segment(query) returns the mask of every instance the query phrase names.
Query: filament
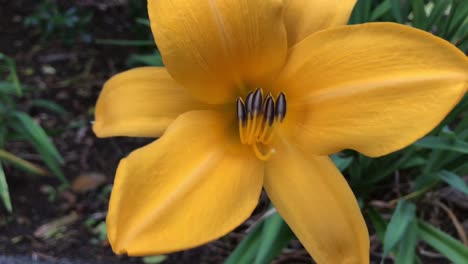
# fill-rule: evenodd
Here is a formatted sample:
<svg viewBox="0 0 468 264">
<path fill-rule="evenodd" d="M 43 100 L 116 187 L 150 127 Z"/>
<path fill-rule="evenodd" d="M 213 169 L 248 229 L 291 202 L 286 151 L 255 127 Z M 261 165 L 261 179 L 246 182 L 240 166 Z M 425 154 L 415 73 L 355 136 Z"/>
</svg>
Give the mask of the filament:
<svg viewBox="0 0 468 264">
<path fill-rule="evenodd" d="M 274 148 L 269 148 L 268 152 L 265 154 L 260 151 L 258 144 L 258 142 L 257 141 L 254 145 L 253 143 L 253 148 L 256 155 L 259 159 L 265 161 L 267 160 L 276 152 Z"/>
</svg>

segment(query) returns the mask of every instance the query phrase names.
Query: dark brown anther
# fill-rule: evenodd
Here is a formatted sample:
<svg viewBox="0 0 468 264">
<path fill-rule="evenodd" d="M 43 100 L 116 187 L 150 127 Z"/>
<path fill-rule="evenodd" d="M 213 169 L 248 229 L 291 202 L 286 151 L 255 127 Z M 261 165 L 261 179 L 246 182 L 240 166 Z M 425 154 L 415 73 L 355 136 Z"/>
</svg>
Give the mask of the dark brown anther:
<svg viewBox="0 0 468 264">
<path fill-rule="evenodd" d="M 267 121 L 269 126 L 273 125 L 275 113 L 275 108 L 273 98 L 270 96 L 268 96 L 265 101 L 264 112 L 264 122 Z"/>
<path fill-rule="evenodd" d="M 245 107 L 244 103 L 240 97 L 237 100 L 237 113 L 239 121 L 242 121 L 242 125 L 245 126 L 246 126 L 247 120 L 247 116 Z"/>
<path fill-rule="evenodd" d="M 263 113 L 266 113 L 266 103 L 269 98 L 271 98 L 273 101 L 273 98 L 270 92 L 269 94 L 268 92 L 267 97 L 266 95 L 263 103 Z"/>
<path fill-rule="evenodd" d="M 263 93 L 261 89 L 262 88 L 257 88 L 253 96 L 253 112 L 256 113 L 260 112 L 262 109 L 263 97 Z"/>
<path fill-rule="evenodd" d="M 253 94 L 254 96 L 253 92 L 249 92 L 247 96 L 245 101 L 246 111 L 249 118 L 253 118 L 252 114 L 253 110 Z"/>
<path fill-rule="evenodd" d="M 281 92 L 278 96 L 276 102 L 275 116 L 281 123 L 284 119 L 286 114 L 287 103 L 286 105 L 286 98 L 284 94 L 284 93 Z"/>
</svg>

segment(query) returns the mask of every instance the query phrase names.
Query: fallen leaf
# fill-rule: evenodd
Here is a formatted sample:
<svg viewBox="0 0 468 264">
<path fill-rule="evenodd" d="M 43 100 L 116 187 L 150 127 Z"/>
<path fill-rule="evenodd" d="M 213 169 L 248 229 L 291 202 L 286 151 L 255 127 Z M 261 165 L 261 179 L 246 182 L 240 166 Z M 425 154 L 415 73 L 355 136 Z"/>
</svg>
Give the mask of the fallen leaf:
<svg viewBox="0 0 468 264">
<path fill-rule="evenodd" d="M 78 214 L 75 212 L 73 212 L 68 215 L 57 219 L 43 225 L 36 229 L 35 233 L 34 231 L 34 236 L 43 239 L 47 239 L 64 230 L 68 226 L 72 224 L 78 220 L 79 218 Z"/>
<path fill-rule="evenodd" d="M 77 193 L 84 193 L 93 190 L 102 185 L 106 182 L 106 178 L 103 174 L 99 173 L 85 173 L 87 174 L 82 174 L 76 178 L 73 182 L 72 186 L 72 190 Z"/>
</svg>

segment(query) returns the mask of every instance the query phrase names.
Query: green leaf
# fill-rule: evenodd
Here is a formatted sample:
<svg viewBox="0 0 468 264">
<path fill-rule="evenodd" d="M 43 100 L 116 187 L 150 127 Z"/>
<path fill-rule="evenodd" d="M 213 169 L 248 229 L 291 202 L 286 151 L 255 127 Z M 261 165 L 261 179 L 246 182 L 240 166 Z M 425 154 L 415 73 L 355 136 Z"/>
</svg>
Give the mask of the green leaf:
<svg viewBox="0 0 468 264">
<path fill-rule="evenodd" d="M 22 130 L 16 131 L 22 134 L 26 133 L 32 140 L 34 142 L 42 149 L 59 162 L 63 164 L 63 159 L 56 148 L 52 143 L 43 129 L 37 124 L 33 118 L 22 112 L 15 112 L 14 116 L 19 123 Z"/>
<path fill-rule="evenodd" d="M 393 15 L 397 22 L 401 24 L 405 23 L 404 22 L 404 18 L 402 10 L 402 8 L 400 0 L 392 0 L 391 8 L 392 8 Z"/>
<path fill-rule="evenodd" d="M 140 24 L 150 27 L 151 25 L 150 21 L 148 20 L 150 19 L 144 18 L 136 18 L 136 22 L 139 24 Z"/>
<path fill-rule="evenodd" d="M 424 25 L 423 29 L 427 31 L 431 31 L 435 25 L 442 17 L 447 9 L 447 7 L 453 2 L 450 0 L 444 0 L 442 1 L 436 1 L 432 10 L 432 11 L 429 16 L 425 21 L 425 25 Z"/>
<path fill-rule="evenodd" d="M 129 57 L 127 64 L 132 67 L 135 66 L 139 66 L 143 65 L 148 66 L 164 66 L 162 59 L 162 58 L 159 52 L 154 53 L 139 55 L 135 54 Z"/>
<path fill-rule="evenodd" d="M 61 156 L 58 151 L 48 137 L 44 130 L 29 116 L 24 113 L 20 112 L 15 112 L 14 115 L 17 118 L 10 124 L 17 133 L 25 135 L 36 150 L 41 156 L 47 166 L 54 174 L 63 184 L 67 185 L 69 184 L 61 169 L 60 168 L 59 163 L 63 163 L 63 160 Z"/>
<path fill-rule="evenodd" d="M 384 240 L 384 257 L 386 257 L 391 250 L 394 249 L 397 244 L 404 236 L 406 232 L 408 227 L 415 217 L 416 207 L 415 205 L 411 203 L 404 200 L 400 200 L 386 230 Z"/>
<path fill-rule="evenodd" d="M 468 187 L 464 180 L 459 176 L 451 172 L 447 171 L 442 171 L 437 174 L 442 180 L 443 180 L 451 186 L 456 189 L 462 192 L 467 195 L 468 195 Z"/>
<path fill-rule="evenodd" d="M 459 264 L 466 263 L 466 260 L 468 260 L 468 247 L 465 246 L 460 242 L 444 232 L 425 222 L 419 219 L 418 224 L 418 232 L 419 238 L 438 251 L 446 257 L 453 262 Z"/>
<path fill-rule="evenodd" d="M 341 172 L 342 172 L 348 168 L 351 164 L 352 163 L 354 158 L 352 156 L 346 157 L 342 157 L 338 154 L 335 154 L 331 156 L 331 158 L 332 160 Z"/>
<path fill-rule="evenodd" d="M 413 22 L 412 24 L 414 27 L 422 29 L 424 27 L 426 19 L 427 19 L 425 11 L 425 7 L 424 2 L 423 0 L 414 0 L 412 1 L 413 17 Z"/>
<path fill-rule="evenodd" d="M 39 175 L 47 175 L 47 171 L 34 164 L 15 155 L 5 150 L 1 149 L 0 150 L 0 160 L 7 162 L 20 169 L 24 171 Z"/>
<path fill-rule="evenodd" d="M 257 255 L 255 259 L 255 264 L 271 263 L 277 255 L 281 253 L 282 249 L 294 238 L 294 235 L 290 229 L 278 213 L 276 213 L 266 219 L 262 229 L 260 240 L 260 245 L 257 251 Z"/>
<path fill-rule="evenodd" d="M 157 264 L 162 263 L 167 260 L 167 256 L 165 255 L 159 255 L 155 256 L 148 256 L 143 258 L 143 263 L 148 264 Z"/>
<path fill-rule="evenodd" d="M 7 81 L 0 81 L 0 93 L 7 94 L 14 94 L 16 93 L 16 89 L 15 85 L 11 82 Z"/>
<path fill-rule="evenodd" d="M 369 208 L 367 212 L 370 220 L 372 220 L 371 221 L 379 239 L 382 243 L 384 241 L 385 233 L 385 232 L 387 228 L 387 223 L 381 216 L 374 208 Z"/>
<path fill-rule="evenodd" d="M 401 169 L 405 169 L 422 166 L 426 164 L 427 162 L 427 160 L 425 158 L 418 156 L 415 155 L 404 163 L 401 167 Z"/>
<path fill-rule="evenodd" d="M 257 251 L 260 246 L 261 241 L 260 240 L 262 233 L 262 229 L 264 225 L 264 221 L 260 223 L 258 223 L 242 241 L 225 261 L 224 264 L 252 263 L 255 259 Z"/>
<path fill-rule="evenodd" d="M 39 99 L 34 99 L 36 100 L 31 100 L 31 105 L 36 107 L 43 108 L 62 115 L 68 115 L 69 113 L 61 106 L 51 101 L 47 100 Z"/>
<path fill-rule="evenodd" d="M 12 206 L 10 197 L 8 187 L 6 180 L 5 174 L 2 165 L 1 161 L 0 163 L 0 196 L 7 211 L 11 213 L 12 211 Z"/>
<path fill-rule="evenodd" d="M 391 0 L 385 0 L 377 6 L 372 12 L 370 21 L 376 21 L 379 19 L 391 10 L 392 8 Z"/>
<path fill-rule="evenodd" d="M 95 43 L 97 44 L 106 45 L 125 46 L 155 46 L 155 44 L 153 40 L 129 40 L 109 39 L 96 39 Z"/>
<path fill-rule="evenodd" d="M 431 136 L 428 136 L 416 142 L 414 145 L 419 147 L 435 149 L 444 150 L 446 150 L 458 152 L 464 154 L 468 154 L 468 143 L 465 142 L 455 138 L 451 138 Z"/>
<path fill-rule="evenodd" d="M 9 78 L 12 82 L 14 86 L 17 97 L 22 95 L 22 87 L 17 74 L 16 69 L 16 65 L 14 60 L 7 56 L 2 53 L 0 53 L 0 60 L 4 60 L 6 65 L 9 70 Z"/>
<path fill-rule="evenodd" d="M 398 251 L 396 257 L 395 263 L 402 264 L 411 264 L 415 263 L 416 259 L 416 248 L 418 240 L 418 227 L 416 219 L 413 219 L 409 225 L 405 234 L 405 238 L 401 240 L 398 247 Z"/>
</svg>

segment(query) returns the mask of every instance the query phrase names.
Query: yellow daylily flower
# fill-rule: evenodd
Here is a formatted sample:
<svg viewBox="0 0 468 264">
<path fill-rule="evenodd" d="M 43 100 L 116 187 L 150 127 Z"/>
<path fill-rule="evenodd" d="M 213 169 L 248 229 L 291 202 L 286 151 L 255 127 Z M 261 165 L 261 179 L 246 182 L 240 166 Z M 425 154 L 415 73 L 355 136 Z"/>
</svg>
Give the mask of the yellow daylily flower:
<svg viewBox="0 0 468 264">
<path fill-rule="evenodd" d="M 200 1 L 174 0 L 148 0 L 148 7 L 152 30 L 166 67 L 148 67 L 133 69 L 116 75 L 106 83 L 97 103 L 94 130 L 99 137 L 122 136 L 162 137 L 149 145 L 135 151 L 121 161 L 117 171 L 107 219 L 108 235 L 114 252 L 132 255 L 161 254 L 194 247 L 225 235 L 248 218 L 256 206 L 263 186 L 279 212 L 317 263 L 369 263 L 369 238 L 367 228 L 355 198 L 348 184 L 327 155 L 345 149 L 353 149 L 375 158 L 400 149 L 416 141 L 436 126 L 465 94 L 468 84 L 468 60 L 463 53 L 449 43 L 426 32 L 394 23 L 373 23 L 351 26 L 345 26 L 356 0 L 323 1 L 319 0 L 222 0 Z"/>
</svg>

